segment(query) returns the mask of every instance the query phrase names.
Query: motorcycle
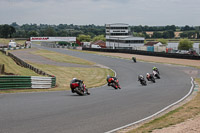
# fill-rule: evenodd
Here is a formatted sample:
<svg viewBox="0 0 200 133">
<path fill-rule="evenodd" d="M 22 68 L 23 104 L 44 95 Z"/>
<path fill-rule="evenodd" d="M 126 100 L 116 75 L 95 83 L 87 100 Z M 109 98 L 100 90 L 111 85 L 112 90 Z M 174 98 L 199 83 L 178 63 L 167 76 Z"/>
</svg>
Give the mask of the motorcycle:
<svg viewBox="0 0 200 133">
<path fill-rule="evenodd" d="M 79 86 L 79 83 L 77 82 L 73 83 L 70 83 L 70 87 L 72 91 L 72 93 L 76 93 L 81 96 L 86 95 L 84 94 L 90 95 L 90 92 L 89 94 L 87 87 L 86 89 L 86 85 L 82 82 Z"/>
<path fill-rule="evenodd" d="M 152 70 L 155 71 L 159 74 L 160 74 L 159 70 L 156 68 Z"/>
<path fill-rule="evenodd" d="M 154 70 L 153 73 L 154 76 L 158 79 L 160 79 L 159 73 L 158 72 Z"/>
<path fill-rule="evenodd" d="M 140 83 L 142 84 L 140 85 L 146 86 L 147 84 L 145 79 L 144 78 L 140 78 L 142 79 L 139 79 Z"/>
<path fill-rule="evenodd" d="M 152 74 L 149 79 L 148 77 L 147 80 L 152 82 L 155 83 L 156 82 L 154 76 Z"/>
<path fill-rule="evenodd" d="M 110 79 L 108 82 L 108 85 L 111 86 L 116 89 L 121 89 L 121 86 L 119 84 L 119 80 L 117 79 L 113 80 L 115 79 L 111 78 Z"/>
</svg>

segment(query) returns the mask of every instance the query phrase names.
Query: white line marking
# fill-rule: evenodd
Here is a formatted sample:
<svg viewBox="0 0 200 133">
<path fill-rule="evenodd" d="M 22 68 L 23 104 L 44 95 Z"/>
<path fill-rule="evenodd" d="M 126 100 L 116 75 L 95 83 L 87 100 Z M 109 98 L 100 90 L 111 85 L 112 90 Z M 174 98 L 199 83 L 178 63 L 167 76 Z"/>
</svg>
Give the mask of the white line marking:
<svg viewBox="0 0 200 133">
<path fill-rule="evenodd" d="M 112 133 L 116 131 L 120 130 L 127 127 L 137 124 L 151 118 L 159 114 L 173 106 L 177 104 L 182 101 L 192 93 L 194 86 L 193 79 L 191 76 L 191 83 L 192 85 L 190 90 L 187 95 L 186 95 L 182 98 L 176 102 L 166 107 L 152 115 L 140 120 L 126 125 L 112 130 L 105 132 L 106 133 Z"/>
</svg>

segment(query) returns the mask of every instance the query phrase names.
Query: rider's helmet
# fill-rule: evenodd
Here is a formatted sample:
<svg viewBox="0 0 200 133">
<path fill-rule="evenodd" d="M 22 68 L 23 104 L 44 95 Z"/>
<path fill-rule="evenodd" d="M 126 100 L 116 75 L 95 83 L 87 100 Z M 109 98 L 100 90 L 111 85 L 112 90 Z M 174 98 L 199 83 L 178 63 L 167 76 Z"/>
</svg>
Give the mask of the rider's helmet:
<svg viewBox="0 0 200 133">
<path fill-rule="evenodd" d="M 156 70 L 158 68 L 154 66 L 153 69 L 154 70 Z"/>
<path fill-rule="evenodd" d="M 150 76 L 149 72 L 148 74 L 147 72 L 146 76 Z"/>
<path fill-rule="evenodd" d="M 110 78 L 110 75 L 107 75 L 107 78 Z"/>
<path fill-rule="evenodd" d="M 142 79 L 143 77 L 143 75 L 139 75 L 138 78 Z"/>
<path fill-rule="evenodd" d="M 76 78 L 73 78 L 73 80 L 76 80 Z"/>
</svg>

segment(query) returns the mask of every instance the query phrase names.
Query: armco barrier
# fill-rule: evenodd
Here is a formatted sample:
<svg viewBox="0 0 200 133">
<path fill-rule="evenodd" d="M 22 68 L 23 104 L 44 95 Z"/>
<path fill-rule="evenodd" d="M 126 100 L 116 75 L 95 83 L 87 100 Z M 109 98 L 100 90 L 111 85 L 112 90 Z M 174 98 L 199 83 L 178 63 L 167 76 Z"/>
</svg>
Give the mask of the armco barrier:
<svg viewBox="0 0 200 133">
<path fill-rule="evenodd" d="M 121 49 L 105 49 L 101 48 L 103 49 L 91 48 L 82 48 L 82 50 L 96 51 L 105 52 L 121 53 L 136 54 L 143 55 L 154 56 L 163 57 L 174 58 L 189 59 L 196 60 L 200 60 L 200 56 L 196 56 L 185 54 L 172 53 L 156 52 L 143 51 L 137 50 Z"/>
<path fill-rule="evenodd" d="M 47 76 L 49 77 L 45 77 L 29 76 L 0 76 L 0 89 L 7 89 L 24 88 L 54 88 L 56 85 L 56 77 L 36 68 L 33 66 L 25 62 L 14 55 L 8 52 L 8 56 L 10 56 L 16 63 L 17 64 L 23 67 L 28 68 L 41 75 Z M 2 53 L 6 54 L 6 52 L 2 50 L 0 50 Z"/>
<path fill-rule="evenodd" d="M 7 89 L 20 89 L 27 88 L 25 89 L 32 88 L 50 88 L 55 87 L 56 83 L 56 78 L 54 77 L 47 77 L 31 76 L 0 76 L 0 90 Z"/>
</svg>

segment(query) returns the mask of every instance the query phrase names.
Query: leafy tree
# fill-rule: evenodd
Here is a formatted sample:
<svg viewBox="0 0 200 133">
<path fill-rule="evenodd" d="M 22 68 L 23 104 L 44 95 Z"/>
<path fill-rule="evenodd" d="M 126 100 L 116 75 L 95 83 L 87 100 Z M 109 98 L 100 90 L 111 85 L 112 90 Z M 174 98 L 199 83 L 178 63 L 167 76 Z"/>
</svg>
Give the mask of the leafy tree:
<svg viewBox="0 0 200 133">
<path fill-rule="evenodd" d="M 163 34 L 163 38 L 174 38 L 175 34 L 174 36 L 174 31 L 170 30 L 171 31 L 164 31 Z"/>
<path fill-rule="evenodd" d="M 189 35 L 185 32 L 181 32 L 183 33 L 180 33 L 180 37 L 183 38 L 187 38 L 188 36 Z"/>
<path fill-rule="evenodd" d="M 90 42 L 91 40 L 91 36 L 89 35 L 84 35 L 82 34 L 78 36 L 77 39 L 81 42 Z"/>
<path fill-rule="evenodd" d="M 179 43 L 178 48 L 180 50 L 190 50 L 188 49 L 193 48 L 193 42 L 188 39 L 181 39 Z"/>
<path fill-rule="evenodd" d="M 152 38 L 162 38 L 163 36 L 161 32 L 154 31 L 156 32 L 153 32 Z"/>
<path fill-rule="evenodd" d="M 35 31 L 29 31 L 28 33 L 28 37 L 37 37 L 39 34 Z"/>
<path fill-rule="evenodd" d="M 167 45 L 167 42 L 169 42 L 165 39 L 159 39 L 156 41 L 163 43 L 161 44 Z"/>
<path fill-rule="evenodd" d="M 52 27 L 48 27 L 45 31 L 44 35 L 47 36 L 56 36 L 56 32 Z"/>
<path fill-rule="evenodd" d="M 101 40 L 105 42 L 106 40 L 104 36 L 105 35 L 99 35 L 97 36 L 96 36 L 91 40 L 96 41 Z"/>
<path fill-rule="evenodd" d="M 3 38 L 7 38 L 9 36 L 11 39 L 12 35 L 12 33 L 13 35 L 16 31 L 14 27 L 6 24 L 4 25 L 2 25 L 0 29 L 0 33 Z"/>
</svg>

